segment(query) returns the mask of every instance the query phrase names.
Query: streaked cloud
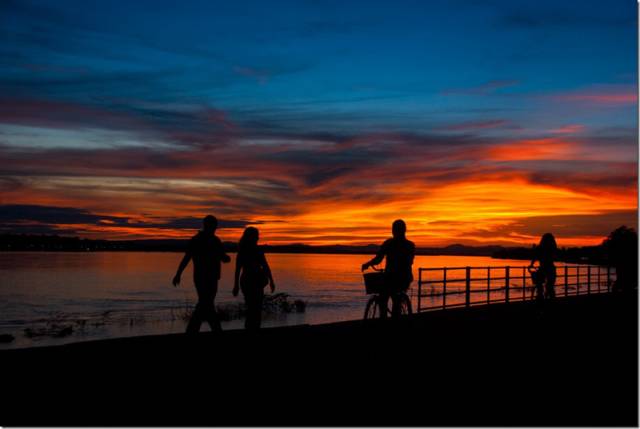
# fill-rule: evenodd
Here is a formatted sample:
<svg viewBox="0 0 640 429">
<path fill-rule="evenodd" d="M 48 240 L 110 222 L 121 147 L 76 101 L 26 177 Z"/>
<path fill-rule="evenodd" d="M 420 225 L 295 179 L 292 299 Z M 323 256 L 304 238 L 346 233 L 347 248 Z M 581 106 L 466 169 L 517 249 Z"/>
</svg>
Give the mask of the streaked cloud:
<svg viewBox="0 0 640 429">
<path fill-rule="evenodd" d="M 448 125 L 442 127 L 443 130 L 454 131 L 465 131 L 478 130 L 500 128 L 514 128 L 516 127 L 507 120 L 495 119 L 497 120 L 473 121 L 460 123 Z"/>
<path fill-rule="evenodd" d="M 483 84 L 465 88 L 456 88 L 444 90 L 442 95 L 456 95 L 475 96 L 490 95 L 502 89 L 516 86 L 521 83 L 517 80 L 493 80 Z"/>
<path fill-rule="evenodd" d="M 637 105 L 638 99 L 638 92 L 637 87 L 626 85 L 610 85 L 605 87 L 575 91 L 552 95 L 551 100 L 563 102 L 581 104 L 592 106 L 612 107 Z"/>
<path fill-rule="evenodd" d="M 629 220 L 637 208 L 637 116 L 635 39 L 627 38 L 635 5 L 594 5 L 579 12 L 550 0 L 523 5 L 505 1 L 460 8 L 451 3 L 341 4 L 339 17 L 327 6 L 314 3 L 189 3 L 168 12 L 166 4 L 153 2 L 81 4 L 6 1 L 0 19 L 0 77 L 0 197 L 3 231 L 32 231 L 112 238 L 139 237 L 187 237 L 194 232 L 201 217 L 211 212 L 227 222 L 220 235 L 235 242 L 245 225 L 259 225 L 263 241 L 274 243 L 373 243 L 389 236 L 389 223 L 400 216 L 408 222 L 410 234 L 420 245 L 509 243 L 530 244 L 545 227 L 556 228 L 564 244 L 596 243 L 603 232 Z"/>
</svg>

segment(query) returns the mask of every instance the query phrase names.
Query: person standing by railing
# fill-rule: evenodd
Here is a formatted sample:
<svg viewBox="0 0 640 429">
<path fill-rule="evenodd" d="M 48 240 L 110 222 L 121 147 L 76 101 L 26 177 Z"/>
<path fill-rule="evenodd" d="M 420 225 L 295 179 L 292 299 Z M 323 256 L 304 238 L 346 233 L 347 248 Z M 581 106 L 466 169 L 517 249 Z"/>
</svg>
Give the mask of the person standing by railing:
<svg viewBox="0 0 640 429">
<path fill-rule="evenodd" d="M 539 265 L 536 275 L 532 276 L 536 287 L 536 299 L 539 303 L 545 299 L 551 299 L 555 298 L 556 267 L 554 263 L 557 251 L 557 244 L 554 236 L 550 233 L 545 233 L 541 238 L 538 246 L 534 250 L 534 255 L 528 268 L 532 268 L 537 260 Z"/>
<path fill-rule="evenodd" d="M 392 227 L 392 238 L 386 240 L 383 244 L 375 257 L 362 265 L 362 271 L 372 266 L 379 265 L 386 256 L 385 279 L 385 290 L 380 295 L 380 311 L 381 317 L 386 317 L 388 301 L 390 296 L 392 300 L 392 315 L 394 318 L 400 316 L 400 303 L 398 292 L 403 292 L 407 290 L 413 280 L 412 267 L 415 254 L 415 247 L 414 243 L 406 238 L 406 225 L 404 221 L 400 219 L 393 222 Z"/>
</svg>

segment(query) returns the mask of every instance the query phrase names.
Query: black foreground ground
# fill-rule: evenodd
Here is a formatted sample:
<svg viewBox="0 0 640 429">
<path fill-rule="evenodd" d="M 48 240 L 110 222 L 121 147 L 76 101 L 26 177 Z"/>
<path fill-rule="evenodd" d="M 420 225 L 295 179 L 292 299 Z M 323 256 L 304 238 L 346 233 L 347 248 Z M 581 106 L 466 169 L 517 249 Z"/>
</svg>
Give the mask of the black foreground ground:
<svg viewBox="0 0 640 429">
<path fill-rule="evenodd" d="M 266 329 L 256 334 L 233 330 L 219 335 L 204 333 L 192 339 L 180 334 L 88 342 L 61 346 L 0 352 L 3 374 L 0 425 L 158 426 L 273 425 L 443 426 L 504 425 L 638 426 L 638 335 L 636 294 L 587 296 L 559 299 L 542 313 L 533 303 L 515 303 L 424 313 L 396 322 L 349 322 L 326 325 Z"/>
</svg>

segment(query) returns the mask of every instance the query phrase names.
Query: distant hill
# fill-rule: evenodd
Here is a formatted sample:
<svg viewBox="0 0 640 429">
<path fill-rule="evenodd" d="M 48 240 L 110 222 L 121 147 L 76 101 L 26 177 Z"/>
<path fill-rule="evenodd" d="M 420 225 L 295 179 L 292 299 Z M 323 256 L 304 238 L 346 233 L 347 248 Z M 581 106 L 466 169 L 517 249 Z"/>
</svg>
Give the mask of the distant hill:
<svg viewBox="0 0 640 429">
<path fill-rule="evenodd" d="M 90 251 L 134 251 L 157 252 L 180 252 L 186 249 L 187 239 L 108 240 L 102 240 L 82 239 L 78 237 L 65 237 L 54 235 L 29 235 L 5 234 L 0 236 L 0 251 L 63 251 L 67 252 Z M 485 246 L 469 246 L 458 244 L 454 244 L 444 247 L 423 247 L 415 249 L 418 255 L 487 256 L 503 259 L 510 259 L 529 260 L 532 256 L 532 248 L 521 247 Z M 341 245 L 331 245 L 315 246 L 303 244 L 290 244 L 286 245 L 268 245 L 262 246 L 267 253 L 340 254 L 359 254 L 372 255 L 379 249 L 379 245 L 372 244 L 359 246 Z M 569 262 L 583 262 L 600 263 L 604 257 L 602 246 L 575 248 L 564 248 L 559 250 L 558 260 Z M 231 242 L 224 242 L 226 252 L 237 252 L 237 243 Z"/>
<path fill-rule="evenodd" d="M 5 234 L 0 236 L 0 251 L 161 251 L 184 251 L 188 240 L 184 239 L 112 240 L 102 240 L 82 239 L 78 237 L 66 237 L 54 235 L 27 235 Z M 356 246 L 346 245 L 309 245 L 297 243 L 284 245 L 263 245 L 264 250 L 269 253 L 307 253 L 326 254 L 330 253 L 347 254 L 373 254 L 379 249 L 379 245 L 373 244 Z M 502 246 L 485 246 L 477 247 L 456 244 L 444 247 L 428 247 L 415 249 L 418 255 L 453 255 L 476 256 L 490 256 L 499 251 L 504 250 Z M 224 242 L 225 249 L 230 252 L 236 252 L 238 243 L 231 242 Z"/>
</svg>

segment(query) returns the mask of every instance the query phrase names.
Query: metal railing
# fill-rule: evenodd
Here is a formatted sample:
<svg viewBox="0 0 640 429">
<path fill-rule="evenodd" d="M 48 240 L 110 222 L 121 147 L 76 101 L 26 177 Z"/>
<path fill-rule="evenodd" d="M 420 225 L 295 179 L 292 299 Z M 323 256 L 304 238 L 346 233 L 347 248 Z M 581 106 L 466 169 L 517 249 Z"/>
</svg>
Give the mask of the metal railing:
<svg viewBox="0 0 640 429">
<path fill-rule="evenodd" d="M 418 268 L 417 312 L 422 311 L 496 303 L 508 303 L 512 301 L 522 301 L 535 299 L 535 287 L 526 266 L 487 266 L 483 267 L 460 267 Z M 590 265 L 564 265 L 556 267 L 556 275 L 555 290 L 556 296 L 568 296 L 610 292 L 615 276 L 615 268 Z"/>
</svg>

